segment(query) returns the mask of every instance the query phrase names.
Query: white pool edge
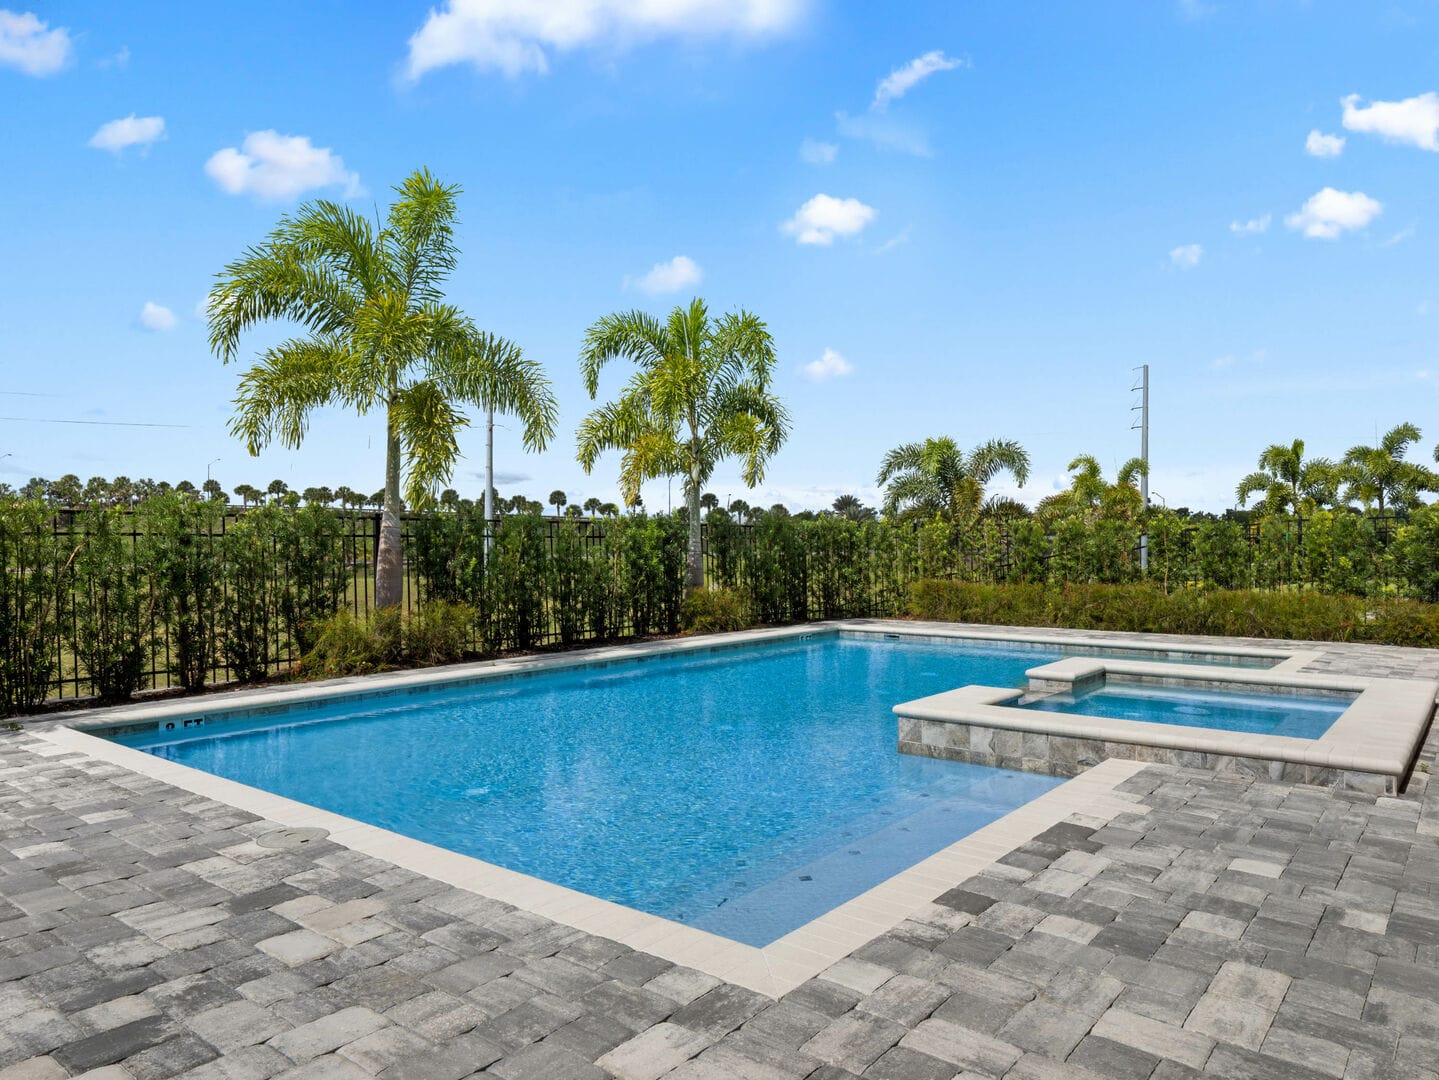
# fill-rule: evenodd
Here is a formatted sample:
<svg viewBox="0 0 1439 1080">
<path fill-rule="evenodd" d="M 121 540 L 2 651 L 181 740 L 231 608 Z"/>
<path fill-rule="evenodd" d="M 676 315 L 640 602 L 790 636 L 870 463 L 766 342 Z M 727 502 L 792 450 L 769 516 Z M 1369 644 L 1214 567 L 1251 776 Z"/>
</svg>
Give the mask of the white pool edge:
<svg viewBox="0 0 1439 1080">
<path fill-rule="evenodd" d="M 479 683 L 495 678 L 848 633 L 881 637 L 938 638 L 1081 651 L 1087 647 L 1145 655 L 1250 657 L 1277 663 L 1272 669 L 1214 669 L 1267 672 L 1306 663 L 1319 654 L 1306 650 L 1126 640 L 1120 635 L 1086 636 L 901 620 L 855 619 L 606 646 L 448 666 L 78 710 L 28 721 L 25 730 L 61 752 L 79 752 L 261 816 L 281 826 L 326 828 L 341 845 L 448 883 L 778 998 L 890 929 L 948 890 L 1057 823 L 1079 814 L 1097 825 L 1124 813 L 1148 810 L 1114 788 L 1148 763 L 1118 760 L 1103 762 L 760 949 L 610 902 L 151 755 L 91 733 L 211 717 Z"/>
<path fill-rule="evenodd" d="M 282 827 L 326 828 L 335 843 L 422 875 L 777 998 L 804 983 L 916 913 L 942 895 L 1054 825 L 1077 816 L 1095 828 L 1125 813 L 1148 813 L 1137 797 L 1114 789 L 1147 765 L 1128 761 L 1106 761 L 1030 801 L 760 949 L 614 903 L 127 747 L 73 727 L 58 725 L 28 732 L 49 746 L 48 756 L 79 753 L 253 814 Z"/>
</svg>

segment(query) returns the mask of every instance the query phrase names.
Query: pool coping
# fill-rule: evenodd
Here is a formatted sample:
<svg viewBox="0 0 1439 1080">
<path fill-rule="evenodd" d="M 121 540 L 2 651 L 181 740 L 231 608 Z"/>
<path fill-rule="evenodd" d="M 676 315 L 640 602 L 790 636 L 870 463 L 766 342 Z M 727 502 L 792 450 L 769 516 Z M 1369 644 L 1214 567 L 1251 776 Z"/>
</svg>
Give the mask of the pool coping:
<svg viewBox="0 0 1439 1080">
<path fill-rule="evenodd" d="M 1117 786 L 1146 766 L 1139 762 L 1107 761 L 1063 783 L 763 947 L 752 946 L 568 888 L 124 746 L 71 726 L 54 725 L 29 733 L 49 746 L 48 756 L 79 753 L 253 814 L 286 828 L 324 828 L 334 843 L 411 871 L 742 986 L 774 998 L 781 997 L 904 921 L 946 892 L 1058 823 L 1074 820 L 1098 829 L 1123 814 L 1148 813 L 1138 796 L 1116 791 Z"/>
<path fill-rule="evenodd" d="M 1349 773 L 1377 774 L 1400 781 L 1407 775 L 1432 717 L 1439 681 L 1305 673 L 1293 670 L 1226 668 L 1079 657 L 1068 657 L 1029 670 L 1032 690 L 1058 691 L 1101 684 L 1112 674 L 1129 683 L 1268 691 L 1294 690 L 1357 695 L 1325 733 L 1315 739 L 1260 734 L 1025 709 L 1012 704 L 1028 691 L 975 685 L 958 688 L 893 706 L 899 720 L 965 725 L 1061 738 L 1151 747 L 1223 757 L 1265 760 Z"/>
<path fill-rule="evenodd" d="M 1056 824 L 1073 818 L 1099 828 L 1121 814 L 1148 812 L 1136 797 L 1114 790 L 1147 763 L 1115 760 L 1101 763 L 760 948 L 589 895 L 124 746 L 99 736 L 190 718 L 279 711 L 321 700 L 360 699 L 434 687 L 467 685 L 502 677 L 844 633 L 1005 643 L 1074 651 L 1086 648 L 1151 655 L 1219 655 L 1308 662 L 1308 651 L 1198 645 L 1177 646 L 1032 633 L 965 629 L 954 625 L 859 619 L 600 647 L 553 655 L 519 657 L 416 671 L 408 671 L 54 714 L 25 726 L 57 754 L 78 752 L 257 815 L 284 827 L 324 827 L 336 843 L 404 868 L 777 998 L 896 926 L 947 891 Z"/>
</svg>

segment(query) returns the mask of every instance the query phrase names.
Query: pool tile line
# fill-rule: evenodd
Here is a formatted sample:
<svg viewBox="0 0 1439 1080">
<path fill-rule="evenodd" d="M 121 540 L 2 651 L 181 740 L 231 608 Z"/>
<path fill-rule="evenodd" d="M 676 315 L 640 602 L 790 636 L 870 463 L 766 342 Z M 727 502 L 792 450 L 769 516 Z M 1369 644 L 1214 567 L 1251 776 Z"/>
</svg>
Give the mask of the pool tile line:
<svg viewBox="0 0 1439 1080">
<path fill-rule="evenodd" d="M 51 757 L 76 754 L 115 765 L 261 817 L 281 827 L 327 828 L 334 843 L 405 869 L 702 972 L 777 999 L 912 916 L 946 892 L 1056 824 L 1077 816 L 1104 824 L 1126 814 L 1148 813 L 1138 796 L 1117 791 L 1118 786 L 1146 766 L 1140 762 L 1109 760 L 1062 784 L 760 949 L 586 894 L 145 753 L 69 727 L 54 725 L 32 732 L 35 753 Z"/>
<path fill-rule="evenodd" d="M 1018 628 L 977 628 L 963 625 L 887 619 L 849 619 L 584 648 L 556 654 L 528 655 L 416 670 L 409 670 L 304 683 L 235 689 L 208 695 L 140 702 L 105 708 L 88 708 L 27 719 L 26 729 L 36 733 L 59 725 L 92 729 L 112 735 L 132 727 L 139 731 L 158 723 L 225 717 L 230 715 L 279 713 L 321 701 L 358 701 L 435 688 L 461 688 L 488 681 L 694 653 L 719 652 L 746 646 L 845 635 L 855 635 L 1030 646 L 1072 652 L 1087 649 L 1134 654 L 1136 660 L 1154 656 L 1239 657 L 1276 662 L 1273 671 L 1296 670 L 1323 654 L 1309 650 L 1126 639 L 1121 635 L 1066 635 Z"/>
</svg>

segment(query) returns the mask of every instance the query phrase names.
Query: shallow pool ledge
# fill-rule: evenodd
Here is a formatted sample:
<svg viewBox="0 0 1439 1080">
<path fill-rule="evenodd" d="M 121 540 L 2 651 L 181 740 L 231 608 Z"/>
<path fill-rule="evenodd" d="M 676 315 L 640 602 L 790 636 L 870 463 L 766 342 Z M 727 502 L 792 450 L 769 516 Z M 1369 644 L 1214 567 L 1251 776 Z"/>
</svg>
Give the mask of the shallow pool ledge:
<svg viewBox="0 0 1439 1080">
<path fill-rule="evenodd" d="M 1379 794 L 1402 792 L 1434 711 L 1439 682 L 1431 680 L 1336 677 L 1267 671 L 1244 672 L 1078 658 L 1069 658 L 1030 671 L 1030 692 L 1080 691 L 1103 682 L 1111 674 L 1127 681 L 1209 688 L 1358 694 L 1323 736 L 1309 739 L 1030 710 L 1015 706 L 1026 691 L 978 686 L 965 687 L 896 705 L 901 753 L 1071 777 L 1107 759 L 1214 769 Z"/>
</svg>

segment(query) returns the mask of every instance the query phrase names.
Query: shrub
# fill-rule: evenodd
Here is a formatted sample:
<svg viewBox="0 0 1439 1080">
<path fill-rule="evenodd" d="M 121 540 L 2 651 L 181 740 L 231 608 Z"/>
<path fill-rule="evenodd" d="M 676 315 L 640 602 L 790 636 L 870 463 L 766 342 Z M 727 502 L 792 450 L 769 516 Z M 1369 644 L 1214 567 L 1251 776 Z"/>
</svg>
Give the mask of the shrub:
<svg viewBox="0 0 1439 1080">
<path fill-rule="evenodd" d="M 295 649 L 303 654 L 314 645 L 321 625 L 334 613 L 350 581 L 350 575 L 345 563 L 339 519 L 333 512 L 318 504 L 291 509 L 276 520 L 276 546 L 284 571 L 280 578 L 279 605 L 284 624 Z"/>
<path fill-rule="evenodd" d="M 687 631 L 697 633 L 715 633 L 741 630 L 751 625 L 744 598 L 738 590 L 712 587 L 694 590 L 683 602 L 681 610 L 681 626 Z"/>
<path fill-rule="evenodd" d="M 488 528 L 481 506 L 423 515 L 412 523 L 412 543 L 407 557 L 425 584 L 425 597 L 475 604 L 484 599 L 485 543 Z"/>
<path fill-rule="evenodd" d="M 89 680 L 92 692 L 107 704 L 126 700 L 144 684 L 151 648 L 151 615 L 150 592 L 120 511 L 94 507 L 81 516 L 81 533 L 73 563 L 75 615 L 72 642 L 74 652 Z"/>
<path fill-rule="evenodd" d="M 472 651 L 477 615 L 475 608 L 470 605 L 432 599 L 404 621 L 402 639 L 404 661 L 425 666 L 453 663 L 462 659 Z"/>
<path fill-rule="evenodd" d="M 181 687 L 192 690 L 202 687 L 210 678 L 218 660 L 223 589 L 222 564 L 219 555 L 220 534 L 218 527 L 224 509 L 214 502 L 187 499 L 171 491 L 142 502 L 136 518 L 140 533 L 139 552 L 148 570 L 158 618 L 173 645 L 172 667 Z"/>
<path fill-rule="evenodd" d="M 1376 601 L 1297 590 L 1281 591 L 1179 589 L 1166 594 L 1152 585 L 993 586 L 927 579 L 912 584 L 908 613 L 916 618 L 1003 625 L 1230 636 L 1323 641 L 1364 641 L 1384 644 L 1439 647 L 1439 606 L 1404 600 Z"/>
<path fill-rule="evenodd" d="M 499 524 L 485 572 L 485 639 L 489 650 L 528 650 L 535 647 L 545 629 L 545 566 L 548 559 L 548 525 L 538 513 L 521 513 L 508 516 Z"/>
<path fill-rule="evenodd" d="M 754 528 L 752 549 L 746 564 L 747 584 L 757 621 L 767 624 L 778 624 L 802 621 L 808 617 L 808 596 L 809 588 L 807 560 L 797 521 L 788 515 L 766 514 Z"/>
<path fill-rule="evenodd" d="M 608 599 L 601 578 L 607 566 L 603 560 L 590 561 L 589 522 L 567 520 L 551 531 L 552 552 L 543 569 L 545 575 L 553 621 L 563 645 L 570 646 L 579 641 L 587 628 L 596 622 L 595 606 L 607 605 Z M 602 624 L 606 621 L 602 615 L 598 620 Z"/>
<path fill-rule="evenodd" d="M 234 678 L 242 682 L 260 681 L 268 675 L 272 659 L 279 659 L 281 626 L 280 589 L 277 579 L 276 554 L 279 517 L 284 511 L 273 505 L 248 510 L 225 532 L 221 545 L 224 573 L 225 597 L 221 615 L 222 655 Z"/>
<path fill-rule="evenodd" d="M 69 596 L 68 560 L 73 552 L 53 535 L 50 509 L 39 502 L 0 503 L 0 712 L 32 712 L 43 704 L 54 681 L 59 650 L 59 612 L 61 596 Z"/>
<path fill-rule="evenodd" d="M 367 617 L 360 617 L 346 611 L 338 612 L 322 622 L 317 628 L 315 644 L 302 658 L 299 671 L 307 677 L 324 678 L 374 673 L 399 666 L 404 659 L 403 636 L 403 616 L 397 607 L 378 609 Z"/>
</svg>

